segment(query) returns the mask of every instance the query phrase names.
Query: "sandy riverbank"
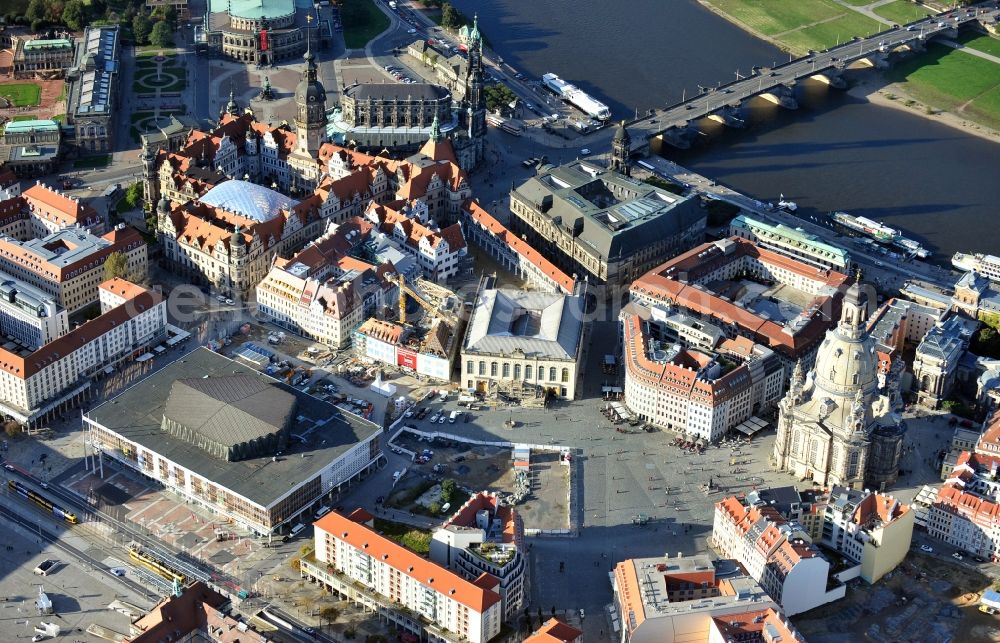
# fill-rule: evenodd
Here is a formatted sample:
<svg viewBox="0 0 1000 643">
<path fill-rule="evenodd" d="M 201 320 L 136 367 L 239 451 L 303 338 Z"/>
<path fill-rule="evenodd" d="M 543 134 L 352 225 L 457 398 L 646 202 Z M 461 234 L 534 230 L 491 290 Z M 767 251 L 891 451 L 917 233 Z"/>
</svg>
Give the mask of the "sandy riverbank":
<svg viewBox="0 0 1000 643">
<path fill-rule="evenodd" d="M 1000 142 L 1000 132 L 962 116 L 934 106 L 928 106 L 907 92 L 905 83 L 894 83 L 878 87 L 874 84 L 866 81 L 853 86 L 848 92 L 853 96 L 866 99 L 873 104 L 903 110 L 930 119 L 978 137 L 995 142 Z M 747 26 L 721 10 L 708 0 L 698 0 L 699 4 L 750 34 L 767 42 L 784 51 L 791 50 L 787 45 L 777 40 Z"/>
<path fill-rule="evenodd" d="M 867 82 L 862 82 L 850 88 L 847 92 L 852 96 L 865 99 L 873 104 L 912 113 L 989 141 L 1000 143 L 1000 132 L 984 125 L 975 122 L 949 111 L 930 106 L 912 97 L 906 90 L 906 83 L 896 83 L 880 86 Z"/>
</svg>

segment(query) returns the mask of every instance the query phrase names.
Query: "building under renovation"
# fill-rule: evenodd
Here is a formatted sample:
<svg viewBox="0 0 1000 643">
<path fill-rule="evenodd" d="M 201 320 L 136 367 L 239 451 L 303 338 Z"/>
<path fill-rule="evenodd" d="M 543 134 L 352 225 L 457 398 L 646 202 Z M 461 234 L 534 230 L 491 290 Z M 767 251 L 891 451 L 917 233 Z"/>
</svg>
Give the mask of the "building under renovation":
<svg viewBox="0 0 1000 643">
<path fill-rule="evenodd" d="M 403 275 L 399 275 L 399 323 L 370 318 L 355 331 L 353 341 L 356 353 L 361 358 L 392 365 L 433 379 L 449 381 L 458 356 L 464 325 L 461 302 L 453 292 L 443 286 L 422 278 L 407 283 Z"/>
</svg>

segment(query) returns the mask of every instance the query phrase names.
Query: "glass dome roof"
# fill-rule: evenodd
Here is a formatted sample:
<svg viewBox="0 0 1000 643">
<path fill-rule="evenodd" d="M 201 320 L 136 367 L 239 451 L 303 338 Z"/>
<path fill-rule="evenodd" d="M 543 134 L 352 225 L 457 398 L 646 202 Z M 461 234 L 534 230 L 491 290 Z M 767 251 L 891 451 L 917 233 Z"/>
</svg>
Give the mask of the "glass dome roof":
<svg viewBox="0 0 1000 643">
<path fill-rule="evenodd" d="M 204 194 L 200 199 L 203 203 L 223 209 L 259 222 L 267 221 L 278 215 L 282 209 L 287 209 L 296 204 L 295 200 L 271 189 L 249 182 L 241 180 L 228 180 L 214 187 Z"/>
</svg>

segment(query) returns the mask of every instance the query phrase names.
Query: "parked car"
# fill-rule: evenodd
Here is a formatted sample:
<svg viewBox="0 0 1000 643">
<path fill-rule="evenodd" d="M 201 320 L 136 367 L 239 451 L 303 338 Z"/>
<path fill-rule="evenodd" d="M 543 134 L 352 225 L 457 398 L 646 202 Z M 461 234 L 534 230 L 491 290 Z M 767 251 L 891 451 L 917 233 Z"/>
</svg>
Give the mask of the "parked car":
<svg viewBox="0 0 1000 643">
<path fill-rule="evenodd" d="M 933 552 L 933 548 L 927 545 L 920 545 L 920 550 L 924 552 L 931 553 Z"/>
<path fill-rule="evenodd" d="M 954 552 L 952 555 L 953 558 L 957 560 L 964 560 L 964 557 L 958 552 Z"/>
</svg>

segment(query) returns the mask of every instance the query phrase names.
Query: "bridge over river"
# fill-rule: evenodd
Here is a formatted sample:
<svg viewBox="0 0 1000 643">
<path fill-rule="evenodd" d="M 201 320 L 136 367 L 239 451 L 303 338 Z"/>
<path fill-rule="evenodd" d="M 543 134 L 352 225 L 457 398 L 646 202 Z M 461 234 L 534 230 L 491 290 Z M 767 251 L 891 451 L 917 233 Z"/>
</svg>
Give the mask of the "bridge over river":
<svg viewBox="0 0 1000 643">
<path fill-rule="evenodd" d="M 705 88 L 697 95 L 663 109 L 658 110 L 628 124 L 634 151 L 646 146 L 657 137 L 676 147 L 686 148 L 697 134 L 693 122 L 706 117 L 734 127 L 741 127 L 740 108 L 744 101 L 759 96 L 789 109 L 798 108 L 791 88 L 800 80 L 811 78 L 838 88 L 847 87 L 839 73 L 849 67 L 886 67 L 889 54 L 902 50 L 922 50 L 928 40 L 938 37 L 955 38 L 960 27 L 977 23 L 985 24 L 996 23 L 1000 10 L 991 2 L 989 6 L 979 5 L 947 12 L 899 27 L 895 27 L 866 38 L 860 38 L 821 52 L 815 52 L 773 68 L 755 68 L 753 74 L 715 88 Z"/>
</svg>

